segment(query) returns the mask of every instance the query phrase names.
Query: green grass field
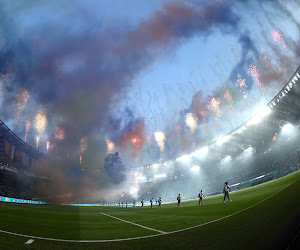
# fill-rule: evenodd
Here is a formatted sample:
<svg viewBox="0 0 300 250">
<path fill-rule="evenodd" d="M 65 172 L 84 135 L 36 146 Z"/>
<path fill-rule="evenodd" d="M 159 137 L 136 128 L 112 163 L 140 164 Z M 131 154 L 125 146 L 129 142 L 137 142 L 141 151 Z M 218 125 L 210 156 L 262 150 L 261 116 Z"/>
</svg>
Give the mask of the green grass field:
<svg viewBox="0 0 300 250">
<path fill-rule="evenodd" d="M 204 206 L 198 206 L 198 200 L 183 201 L 181 208 L 177 208 L 175 203 L 164 205 L 161 209 L 148 207 L 142 208 L 82 207 L 40 205 L 15 204 L 0 202 L 0 222 L 0 249 L 21 249 L 19 248 L 40 249 L 79 249 L 112 248 L 189 248 L 200 249 L 198 248 L 252 249 L 259 246 L 263 248 L 272 246 L 279 249 L 286 245 L 287 239 L 291 240 L 300 223 L 299 217 L 300 205 L 299 193 L 300 189 L 300 170 L 285 177 L 253 187 L 231 193 L 231 198 L 234 202 L 224 204 L 222 195 L 213 196 L 204 198 Z M 101 213 L 104 213 L 149 228 L 144 228 L 109 217 Z M 67 240 L 73 240 L 73 242 L 33 238 L 38 237 Z M 118 241 L 99 242 L 100 240 L 126 239 L 127 238 L 138 238 Z M 11 235 L 2 231 L 17 233 L 28 236 Z M 34 239 L 33 243 L 29 245 L 24 244 L 28 239 Z M 79 240 L 94 241 L 98 242 L 78 242 Z M 162 233 L 154 230 L 164 231 Z M 152 236 L 144 238 L 137 237 Z M 182 231 L 174 232 L 183 229 Z"/>
</svg>

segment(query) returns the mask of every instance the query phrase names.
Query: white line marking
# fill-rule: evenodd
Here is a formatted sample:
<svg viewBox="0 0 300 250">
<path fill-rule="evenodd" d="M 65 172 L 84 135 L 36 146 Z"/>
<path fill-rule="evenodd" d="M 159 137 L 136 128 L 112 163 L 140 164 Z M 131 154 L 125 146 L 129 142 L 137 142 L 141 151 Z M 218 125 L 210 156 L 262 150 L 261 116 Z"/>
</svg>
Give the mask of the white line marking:
<svg viewBox="0 0 300 250">
<path fill-rule="evenodd" d="M 159 230 L 151 228 L 135 223 L 121 219 L 110 215 L 102 212 L 99 212 L 102 214 L 107 216 L 121 221 L 127 223 L 135 225 L 149 230 L 155 231 L 161 234 L 166 234 L 166 232 Z"/>
<path fill-rule="evenodd" d="M 1 230 L 0 231 L 2 233 L 24 237 L 37 239 L 54 241 L 63 242 L 69 242 L 88 243 L 92 243 L 111 242 L 126 241 L 150 238 L 159 236 L 166 235 L 183 231 L 189 230 L 194 228 L 199 227 L 227 218 L 242 212 L 251 208 L 269 199 L 279 193 L 283 190 L 295 183 L 295 182 L 299 180 L 299 178 L 294 181 L 288 185 L 272 195 L 253 205 L 237 212 L 221 218 L 202 224 L 187 228 L 169 232 L 161 233 L 153 235 L 144 236 L 129 238 L 118 239 L 104 240 L 74 240 L 62 239 L 50 238 L 35 236 L 27 235 Z"/>
<path fill-rule="evenodd" d="M 24 243 L 28 245 L 30 244 L 35 241 L 33 239 L 29 239 L 29 240 Z"/>
</svg>

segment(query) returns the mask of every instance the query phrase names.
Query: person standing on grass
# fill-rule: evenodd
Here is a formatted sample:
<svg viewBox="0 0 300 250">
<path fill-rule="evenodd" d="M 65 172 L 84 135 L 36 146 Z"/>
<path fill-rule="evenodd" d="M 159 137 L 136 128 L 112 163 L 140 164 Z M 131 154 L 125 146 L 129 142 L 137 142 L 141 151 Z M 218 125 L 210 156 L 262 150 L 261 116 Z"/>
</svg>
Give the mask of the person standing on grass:
<svg viewBox="0 0 300 250">
<path fill-rule="evenodd" d="M 199 200 L 199 205 L 202 205 L 200 204 L 205 205 L 203 203 L 203 199 L 204 195 L 201 189 L 200 192 L 198 196 Z"/>
<path fill-rule="evenodd" d="M 228 184 L 228 182 L 225 182 L 224 185 L 223 191 L 224 195 L 224 200 L 223 201 L 225 204 L 225 198 L 227 197 L 229 201 L 230 202 L 231 202 L 229 194 L 229 191 L 231 191 L 231 189 Z"/>
<path fill-rule="evenodd" d="M 177 207 L 181 207 L 181 198 L 180 194 L 178 194 L 177 198 L 178 204 L 177 202 Z"/>
<path fill-rule="evenodd" d="M 150 200 L 151 208 L 153 207 L 153 198 L 152 196 Z"/>
<path fill-rule="evenodd" d="M 126 203 L 126 207 L 127 209 L 128 202 L 127 200 Z"/>
<path fill-rule="evenodd" d="M 144 200 L 142 200 L 141 202 L 141 206 L 143 209 L 144 205 Z"/>
<path fill-rule="evenodd" d="M 135 208 L 136 202 L 134 199 L 133 204 L 133 208 Z"/>
<path fill-rule="evenodd" d="M 158 204 L 158 208 L 161 208 L 161 201 L 162 203 L 161 197 L 159 197 L 158 202 L 159 206 Z"/>
</svg>

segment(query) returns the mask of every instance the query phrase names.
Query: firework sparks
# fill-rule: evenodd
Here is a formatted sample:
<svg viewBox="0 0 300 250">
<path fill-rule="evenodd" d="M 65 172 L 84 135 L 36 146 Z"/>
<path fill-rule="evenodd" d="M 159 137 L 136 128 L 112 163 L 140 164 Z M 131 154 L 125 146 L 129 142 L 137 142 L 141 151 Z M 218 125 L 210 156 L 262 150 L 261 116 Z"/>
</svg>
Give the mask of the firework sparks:
<svg viewBox="0 0 300 250">
<path fill-rule="evenodd" d="M 14 93 L 16 101 L 15 106 L 15 112 L 16 110 L 15 117 L 15 122 L 18 124 L 21 118 L 21 114 L 23 111 L 27 103 L 29 98 L 29 94 L 27 90 L 25 89 L 19 89 Z"/>
<path fill-rule="evenodd" d="M 233 101 L 232 100 L 232 94 L 230 90 L 228 89 L 227 89 L 224 95 L 225 99 L 229 102 Z"/>
<path fill-rule="evenodd" d="M 18 89 L 15 93 L 16 103 L 16 107 L 17 105 L 18 112 L 22 112 L 24 109 L 28 101 L 29 97 L 29 92 L 25 89 Z"/>
<path fill-rule="evenodd" d="M 107 152 L 110 153 L 114 150 L 115 145 L 114 144 L 111 140 L 107 139 L 106 138 L 107 148 Z"/>
<path fill-rule="evenodd" d="M 246 80 L 241 78 L 241 75 L 239 74 L 236 76 L 238 77 L 237 81 L 235 85 L 239 87 L 241 92 L 243 93 L 245 99 L 247 97 L 246 94 L 247 87 L 246 82 Z"/>
<path fill-rule="evenodd" d="M 201 114 L 202 120 L 204 123 L 205 125 L 207 121 L 207 114 L 205 110 L 203 109 L 202 108 L 199 112 L 200 116 Z"/>
<path fill-rule="evenodd" d="M 286 45 L 284 40 L 282 34 L 279 33 L 278 30 L 273 30 L 272 33 L 272 37 L 275 43 L 276 42 L 277 42 L 282 45 L 283 48 L 287 51 Z"/>
<path fill-rule="evenodd" d="M 228 89 L 227 89 L 224 95 L 225 99 L 230 103 L 229 106 L 233 111 L 235 109 L 233 104 L 231 103 L 232 99 L 232 94 L 230 90 Z"/>
<path fill-rule="evenodd" d="M 252 77 L 257 83 L 263 92 L 264 95 L 264 88 L 263 88 L 261 83 L 259 79 L 259 73 L 257 69 L 257 66 L 253 64 L 252 63 L 249 67 L 250 73 Z"/>
<path fill-rule="evenodd" d="M 28 132 L 30 128 L 31 123 L 30 122 L 28 119 L 25 124 L 25 143 L 27 141 L 28 133 Z"/>
<path fill-rule="evenodd" d="M 87 150 L 88 146 L 87 137 L 82 137 L 80 141 L 80 147 L 81 153 L 83 153 Z"/>
<path fill-rule="evenodd" d="M 36 117 L 35 118 L 35 128 L 37 132 L 37 138 L 36 136 L 37 145 L 37 149 L 38 147 L 39 141 L 41 136 L 45 129 L 47 125 L 47 120 L 46 116 L 45 111 L 44 109 L 40 108 L 37 113 Z"/>
<path fill-rule="evenodd" d="M 152 141 L 152 136 L 150 132 L 148 131 L 146 131 L 146 138 L 149 148 L 151 147 Z"/>
<path fill-rule="evenodd" d="M 189 128 L 191 133 L 193 134 L 195 131 L 197 127 L 198 123 L 198 119 L 195 115 L 191 113 L 187 113 L 185 117 L 185 122 L 186 124 Z"/>
<path fill-rule="evenodd" d="M 46 141 L 46 145 L 47 153 L 48 153 L 50 146 L 50 141 Z"/>
<path fill-rule="evenodd" d="M 165 151 L 164 150 L 165 142 L 166 137 L 165 139 L 165 134 L 161 131 L 155 131 L 154 133 L 154 137 L 161 152 Z"/>
<path fill-rule="evenodd" d="M 36 148 L 38 148 L 40 139 L 40 136 L 36 136 Z"/>
<path fill-rule="evenodd" d="M 209 101 L 208 105 L 208 109 L 212 111 L 219 117 L 223 116 L 222 115 L 222 111 L 220 109 L 220 101 L 219 101 L 213 97 L 214 98 L 210 98 Z"/>
<path fill-rule="evenodd" d="M 64 133 L 63 129 L 57 128 L 56 127 L 55 134 L 55 138 L 58 140 L 63 140 L 64 138 Z"/>
<path fill-rule="evenodd" d="M 181 151 L 181 130 L 182 130 L 180 125 L 177 121 L 174 125 L 174 128 L 176 132 L 178 142 L 180 151 Z"/>
</svg>

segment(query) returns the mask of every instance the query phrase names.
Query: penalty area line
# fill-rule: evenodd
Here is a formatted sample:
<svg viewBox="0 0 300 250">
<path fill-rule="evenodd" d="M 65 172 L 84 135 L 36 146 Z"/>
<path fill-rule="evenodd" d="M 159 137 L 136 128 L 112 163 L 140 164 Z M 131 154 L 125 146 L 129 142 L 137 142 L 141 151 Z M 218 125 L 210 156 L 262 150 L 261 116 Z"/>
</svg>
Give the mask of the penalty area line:
<svg viewBox="0 0 300 250">
<path fill-rule="evenodd" d="M 100 213 L 104 215 L 115 219 L 123 222 L 128 223 L 133 225 L 138 226 L 142 228 L 143 228 L 153 231 L 157 232 L 161 234 L 165 234 L 168 233 L 160 230 L 159 230 L 148 227 L 135 223 L 121 219 L 117 217 L 115 217 L 111 215 L 101 212 Z"/>
</svg>

